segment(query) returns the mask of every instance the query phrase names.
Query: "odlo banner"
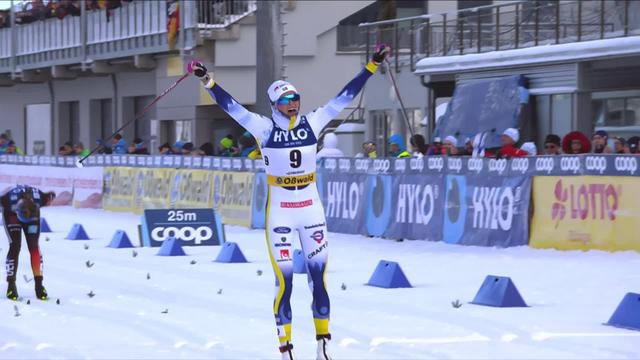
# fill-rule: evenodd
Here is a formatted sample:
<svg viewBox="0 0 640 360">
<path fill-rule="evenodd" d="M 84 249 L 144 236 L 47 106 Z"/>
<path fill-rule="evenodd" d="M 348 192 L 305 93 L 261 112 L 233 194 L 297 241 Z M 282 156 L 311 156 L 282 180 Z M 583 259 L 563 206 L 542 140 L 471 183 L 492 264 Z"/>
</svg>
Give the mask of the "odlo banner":
<svg viewBox="0 0 640 360">
<path fill-rule="evenodd" d="M 549 177 L 535 177 L 533 181 L 533 195 L 535 211 L 532 220 L 532 228 L 530 246 L 538 248 L 553 248 L 567 250 L 579 249 L 624 250 L 640 250 L 640 203 L 638 199 L 638 178 L 615 176 L 593 176 L 559 177 L 551 176 Z"/>
</svg>

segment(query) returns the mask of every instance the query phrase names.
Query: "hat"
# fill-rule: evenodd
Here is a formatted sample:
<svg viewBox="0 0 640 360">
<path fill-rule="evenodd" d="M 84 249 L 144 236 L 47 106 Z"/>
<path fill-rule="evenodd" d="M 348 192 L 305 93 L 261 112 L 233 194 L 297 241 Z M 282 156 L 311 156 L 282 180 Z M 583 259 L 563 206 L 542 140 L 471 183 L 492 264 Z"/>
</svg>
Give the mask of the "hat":
<svg viewBox="0 0 640 360">
<path fill-rule="evenodd" d="M 534 143 L 532 142 L 526 142 L 524 143 L 523 143 L 520 149 L 527 152 L 529 154 L 527 155 L 533 156 L 537 155 L 537 149 Z"/>
<path fill-rule="evenodd" d="M 182 150 L 188 151 L 192 151 L 194 147 L 194 144 L 190 142 L 186 142 L 182 147 Z"/>
<path fill-rule="evenodd" d="M 433 141 L 435 143 L 441 143 L 442 141 L 440 137 L 435 137 Z"/>
<path fill-rule="evenodd" d="M 510 137 L 514 142 L 518 142 L 519 138 L 520 135 L 518 130 L 515 128 L 507 128 L 503 133 L 503 135 Z"/>
<path fill-rule="evenodd" d="M 269 98 L 272 103 L 276 102 L 284 93 L 291 92 L 297 93 L 297 89 L 289 83 L 283 80 L 277 80 L 270 85 L 267 91 Z"/>
<path fill-rule="evenodd" d="M 450 136 L 446 136 L 444 140 L 446 143 L 447 141 L 451 142 L 454 147 L 457 146 L 457 140 L 454 136 L 448 135 Z"/>
<path fill-rule="evenodd" d="M 561 142 L 561 140 L 559 136 L 555 134 L 551 134 L 547 135 L 544 142 L 545 144 L 550 143 L 560 146 Z"/>
<path fill-rule="evenodd" d="M 614 136 L 614 140 L 620 141 L 622 145 L 625 145 L 626 144 L 626 140 L 622 137 L 616 136 L 615 138 Z"/>
<path fill-rule="evenodd" d="M 184 142 L 182 141 L 176 141 L 176 144 L 175 142 L 174 147 L 178 149 L 182 149 L 183 145 L 184 147 Z"/>
<path fill-rule="evenodd" d="M 224 149 L 230 149 L 233 144 L 233 140 L 228 137 L 224 137 L 219 143 Z"/>
<path fill-rule="evenodd" d="M 602 130 L 599 130 L 593 133 L 592 138 L 597 135 L 603 137 L 607 137 L 608 139 L 608 133 L 606 131 Z"/>
</svg>

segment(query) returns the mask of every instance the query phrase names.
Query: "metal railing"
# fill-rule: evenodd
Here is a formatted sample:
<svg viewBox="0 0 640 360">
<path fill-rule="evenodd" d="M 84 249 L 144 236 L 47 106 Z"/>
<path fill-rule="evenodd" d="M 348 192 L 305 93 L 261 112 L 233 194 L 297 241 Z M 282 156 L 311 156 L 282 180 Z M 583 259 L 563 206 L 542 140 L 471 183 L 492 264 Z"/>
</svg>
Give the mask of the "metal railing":
<svg viewBox="0 0 640 360">
<path fill-rule="evenodd" d="M 167 9 L 164 1 L 133 1 L 115 9 L 83 11 L 80 16 L 68 16 L 62 19 L 52 18 L 23 25 L 13 24 L 9 27 L 0 29 L 0 73 L 13 73 L 20 70 L 40 68 L 55 65 L 82 63 L 96 59 L 106 59 L 118 57 L 169 51 L 167 39 Z M 188 49 L 196 45 L 196 32 L 202 29 L 222 29 L 256 11 L 256 0 L 211 0 L 191 1 L 180 1 L 181 11 L 180 28 L 177 49 Z"/>
<path fill-rule="evenodd" d="M 408 56 L 413 70 L 417 58 L 458 55 L 522 48 L 551 44 L 558 44 L 600 39 L 640 35 L 640 2 L 629 0 L 576 0 L 572 1 L 517 1 L 439 14 L 431 14 L 362 24 L 355 26 L 339 26 L 338 31 L 338 51 L 364 51 L 368 56 L 375 44 L 383 42 L 391 45 L 396 54 Z M 399 71 L 398 56 L 395 56 L 395 69 Z"/>
</svg>

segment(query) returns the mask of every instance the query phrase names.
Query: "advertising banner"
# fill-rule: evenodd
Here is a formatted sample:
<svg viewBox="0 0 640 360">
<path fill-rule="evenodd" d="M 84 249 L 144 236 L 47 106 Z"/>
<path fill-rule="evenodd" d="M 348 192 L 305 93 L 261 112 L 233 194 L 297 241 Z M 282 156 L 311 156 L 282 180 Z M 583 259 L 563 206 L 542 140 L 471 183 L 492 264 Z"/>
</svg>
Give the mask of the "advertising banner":
<svg viewBox="0 0 640 360">
<path fill-rule="evenodd" d="M 364 194 L 367 174 L 355 174 L 332 172 L 327 172 L 318 177 L 318 185 L 319 193 L 324 209 L 327 222 L 327 227 L 329 231 L 349 234 L 364 234 L 366 233 L 364 208 L 365 210 Z M 349 159 L 339 159 L 349 161 Z"/>
<path fill-rule="evenodd" d="M 173 169 L 153 168 L 145 168 L 143 169 L 138 169 L 138 188 L 140 185 L 140 181 L 142 181 L 142 189 L 140 201 L 141 202 L 140 209 L 165 209 L 170 207 L 170 192 L 172 188 L 172 180 L 173 182 L 177 170 Z"/>
<path fill-rule="evenodd" d="M 582 176 L 578 177 L 534 177 L 533 188 L 534 210 L 530 246 L 538 248 L 553 248 L 565 250 L 579 249 L 583 250 L 596 249 L 613 251 L 618 250 L 640 250 L 640 203 L 637 195 L 640 181 L 637 177 Z"/>
<path fill-rule="evenodd" d="M 11 188 L 18 184 L 33 186 L 38 188 L 43 191 L 54 191 L 57 195 L 52 205 L 60 205 L 61 206 L 72 205 L 73 197 L 73 175 L 70 169 L 53 167 L 30 166 L 20 165 L 2 164 L 0 167 L 0 192 L 6 192 Z"/>
<path fill-rule="evenodd" d="M 178 208 L 213 208 L 213 172 L 204 170 L 176 170 L 177 175 L 174 178 L 173 188 L 178 190 L 174 205 L 171 207 Z"/>
<path fill-rule="evenodd" d="M 444 178 L 442 171 L 443 167 L 433 163 L 430 170 L 424 159 L 396 159 L 393 163 L 394 176 L 392 180 L 391 191 L 390 222 L 383 236 L 390 238 L 400 238 L 438 241 L 442 240 L 442 229 L 443 219 L 441 210 L 444 206 L 444 199 L 442 191 Z"/>
<path fill-rule="evenodd" d="M 529 206 L 531 182 L 530 177 L 522 176 L 502 176 L 484 177 L 468 175 L 446 175 L 443 238 L 444 242 L 467 245 L 492 246 L 506 247 L 528 244 L 528 230 Z"/>
<path fill-rule="evenodd" d="M 266 228 L 266 207 L 268 191 L 267 186 L 266 174 L 264 172 L 255 173 L 254 183 L 253 200 L 251 222 L 252 220 L 252 228 L 257 229 L 262 229 Z"/>
<path fill-rule="evenodd" d="M 251 227 L 252 203 L 252 198 L 255 173 L 224 171 L 213 171 L 213 208 L 221 215 L 223 224 L 238 225 L 247 227 Z"/>
<path fill-rule="evenodd" d="M 221 245 L 224 241 L 224 233 L 219 220 L 212 209 L 149 209 L 144 211 L 142 228 L 143 232 L 143 245 L 151 247 L 160 247 L 163 241 L 169 237 L 173 237 L 181 241 L 183 245 L 193 246 L 216 245 Z"/>
<path fill-rule="evenodd" d="M 139 208 L 135 203 L 138 182 L 138 169 L 126 167 L 106 167 L 103 174 L 104 180 L 103 209 L 112 211 L 137 212 Z"/>
<path fill-rule="evenodd" d="M 96 167 L 88 167 L 84 168 L 74 168 L 70 169 L 73 175 L 73 206 L 77 208 L 92 208 L 97 209 L 102 207 L 103 177 L 103 169 Z"/>
</svg>

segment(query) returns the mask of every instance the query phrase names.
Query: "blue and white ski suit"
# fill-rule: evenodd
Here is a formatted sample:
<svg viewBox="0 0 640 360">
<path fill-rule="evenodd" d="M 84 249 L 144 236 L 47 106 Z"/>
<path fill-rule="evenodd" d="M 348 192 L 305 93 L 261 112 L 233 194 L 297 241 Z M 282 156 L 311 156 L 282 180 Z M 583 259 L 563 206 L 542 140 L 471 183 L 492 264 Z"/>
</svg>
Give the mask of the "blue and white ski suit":
<svg viewBox="0 0 640 360">
<path fill-rule="evenodd" d="M 328 247 L 326 219 L 316 186 L 316 164 L 317 140 L 324 127 L 334 118 L 355 98 L 371 75 L 376 72 L 377 66 L 371 62 L 340 91 L 338 95 L 323 106 L 305 115 L 299 115 L 288 118 L 273 105 L 271 119 L 249 111 L 211 79 L 205 86 L 221 108 L 256 138 L 263 156 L 268 186 L 268 196 L 266 214 L 266 236 L 270 259 L 276 276 L 276 294 L 273 308 L 280 342 L 284 344 L 291 341 L 291 310 L 290 301 L 293 273 L 293 256 L 292 239 L 297 230 L 306 262 L 310 288 L 313 294 L 312 311 L 317 336 L 329 334 L 330 304 L 324 277 L 326 272 Z"/>
</svg>

